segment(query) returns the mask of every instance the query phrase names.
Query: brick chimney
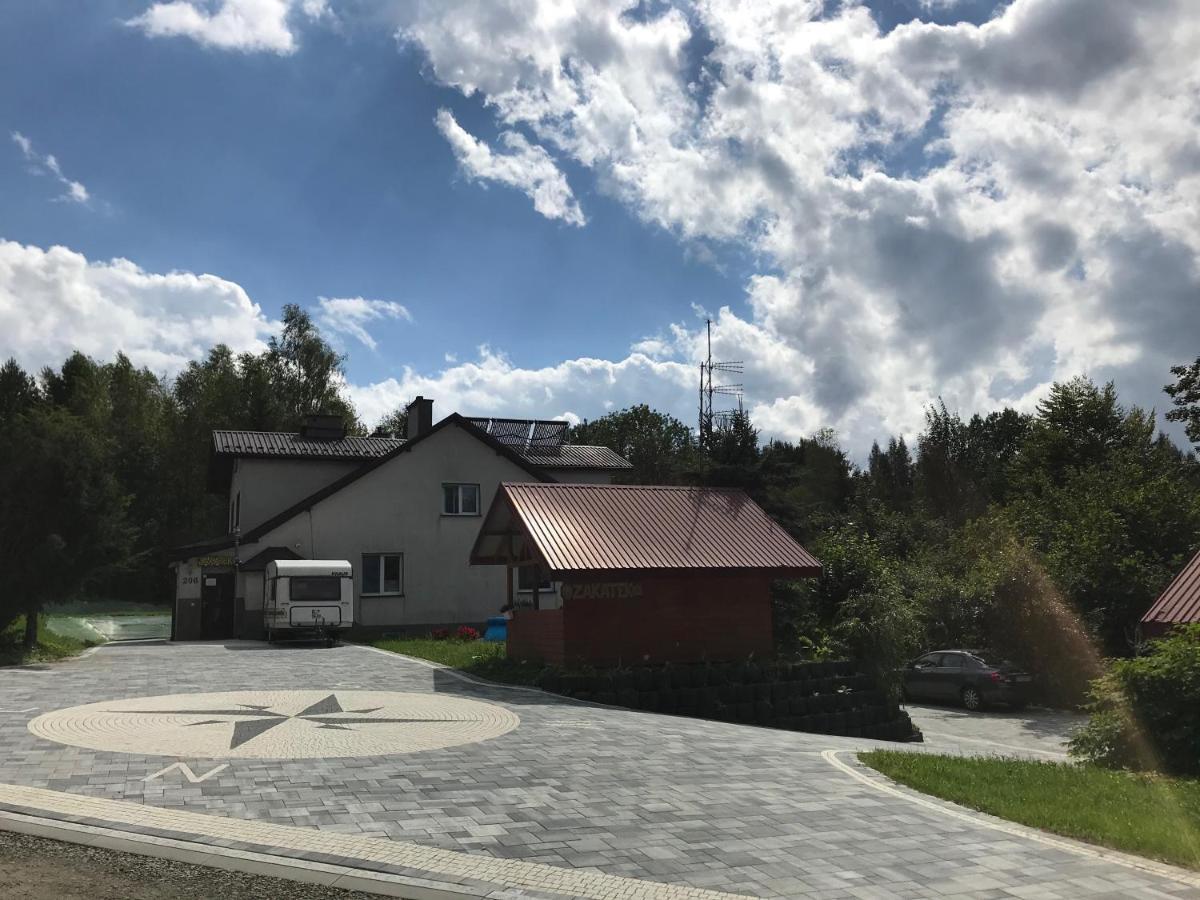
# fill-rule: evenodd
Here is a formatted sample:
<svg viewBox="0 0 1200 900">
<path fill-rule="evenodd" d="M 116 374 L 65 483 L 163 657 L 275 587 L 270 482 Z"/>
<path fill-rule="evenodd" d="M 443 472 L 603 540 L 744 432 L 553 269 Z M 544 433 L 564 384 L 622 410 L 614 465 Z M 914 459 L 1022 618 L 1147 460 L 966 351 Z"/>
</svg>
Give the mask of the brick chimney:
<svg viewBox="0 0 1200 900">
<path fill-rule="evenodd" d="M 411 440 L 422 436 L 432 429 L 433 419 L 433 400 L 419 395 L 407 406 L 407 438 Z"/>
</svg>

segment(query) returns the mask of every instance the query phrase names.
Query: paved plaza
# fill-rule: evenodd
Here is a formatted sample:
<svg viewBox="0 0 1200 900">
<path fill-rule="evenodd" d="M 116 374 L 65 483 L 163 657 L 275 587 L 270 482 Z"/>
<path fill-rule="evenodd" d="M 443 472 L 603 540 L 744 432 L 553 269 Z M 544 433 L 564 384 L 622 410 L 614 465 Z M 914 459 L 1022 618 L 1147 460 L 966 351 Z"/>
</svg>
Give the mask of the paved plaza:
<svg viewBox="0 0 1200 900">
<path fill-rule="evenodd" d="M 1010 825 L 901 789 L 856 762 L 853 752 L 876 742 L 778 731 L 580 704 L 532 690 L 477 684 L 451 671 L 362 647 L 286 647 L 233 643 L 110 645 L 62 665 L 0 670 L 0 812 L 179 842 L 301 860 L 332 870 L 372 871 L 457 896 L 545 898 L 890 897 L 1200 897 L 1200 877 Z M 925 750 L 1055 757 L 1071 720 L 1027 713 L 966 718 L 953 709 L 918 708 L 913 716 L 930 734 Z"/>
</svg>

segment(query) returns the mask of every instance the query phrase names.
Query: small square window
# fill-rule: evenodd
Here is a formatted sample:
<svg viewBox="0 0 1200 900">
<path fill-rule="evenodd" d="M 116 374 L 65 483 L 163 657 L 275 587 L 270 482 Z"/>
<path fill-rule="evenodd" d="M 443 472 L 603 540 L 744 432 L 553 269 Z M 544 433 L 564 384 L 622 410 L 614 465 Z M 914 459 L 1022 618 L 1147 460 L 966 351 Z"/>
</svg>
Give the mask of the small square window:
<svg viewBox="0 0 1200 900">
<path fill-rule="evenodd" d="M 480 486 L 476 484 L 449 484 L 443 484 L 443 514 L 454 516 L 478 516 L 480 512 Z"/>
</svg>

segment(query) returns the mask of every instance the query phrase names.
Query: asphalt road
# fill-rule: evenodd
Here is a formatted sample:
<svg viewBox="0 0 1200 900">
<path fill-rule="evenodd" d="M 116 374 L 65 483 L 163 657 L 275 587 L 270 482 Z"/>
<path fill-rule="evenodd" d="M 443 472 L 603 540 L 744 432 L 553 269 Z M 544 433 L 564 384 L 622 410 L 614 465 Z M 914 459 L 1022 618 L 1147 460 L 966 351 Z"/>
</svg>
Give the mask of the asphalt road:
<svg viewBox="0 0 1200 900">
<path fill-rule="evenodd" d="M 910 704 L 905 707 L 925 736 L 926 749 L 975 755 L 988 753 L 1037 759 L 1060 760 L 1067 758 L 1067 742 L 1074 731 L 1086 723 L 1087 717 L 1076 713 L 1032 707 L 1015 712 L 1001 707 L 972 713 L 959 706 L 946 705 Z"/>
</svg>

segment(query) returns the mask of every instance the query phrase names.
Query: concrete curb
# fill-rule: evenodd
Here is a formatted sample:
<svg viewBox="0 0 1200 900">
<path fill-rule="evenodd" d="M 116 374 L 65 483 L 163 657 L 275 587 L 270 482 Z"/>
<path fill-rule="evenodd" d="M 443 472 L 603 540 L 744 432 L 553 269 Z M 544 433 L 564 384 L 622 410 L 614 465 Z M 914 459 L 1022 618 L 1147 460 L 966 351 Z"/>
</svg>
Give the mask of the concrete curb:
<svg viewBox="0 0 1200 900">
<path fill-rule="evenodd" d="M 245 873 L 411 900 L 485 900 L 490 896 L 412 878 L 267 854 L 236 850 L 202 843 L 144 835 L 108 828 L 0 810 L 0 829 L 71 843 Z"/>
</svg>

